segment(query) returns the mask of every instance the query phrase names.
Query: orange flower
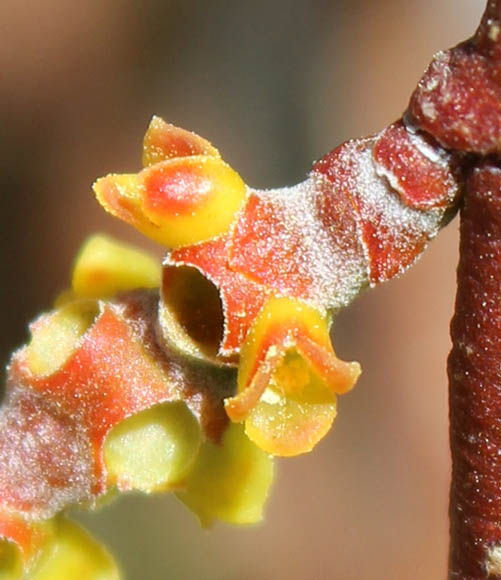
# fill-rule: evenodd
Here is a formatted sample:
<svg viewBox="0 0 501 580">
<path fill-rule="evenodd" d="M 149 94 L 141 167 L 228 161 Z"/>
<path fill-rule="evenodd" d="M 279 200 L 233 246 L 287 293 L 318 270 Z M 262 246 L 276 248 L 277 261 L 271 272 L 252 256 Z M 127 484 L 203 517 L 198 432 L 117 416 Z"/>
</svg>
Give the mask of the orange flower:
<svg viewBox="0 0 501 580">
<path fill-rule="evenodd" d="M 268 301 L 256 319 L 242 348 L 238 379 L 238 395 L 225 401 L 228 416 L 235 421 L 245 420 L 246 432 L 250 439 L 271 454 L 287 456 L 310 451 L 329 429 L 336 414 L 336 394 L 343 394 L 352 388 L 361 372 L 357 362 L 347 363 L 338 359 L 331 345 L 327 321 L 318 311 L 295 300 L 284 298 L 275 298 Z"/>
<path fill-rule="evenodd" d="M 144 169 L 136 174 L 112 175 L 99 179 L 94 185 L 94 190 L 99 201 L 107 211 L 132 225 L 149 237 L 169 247 L 178 247 L 209 239 L 227 230 L 245 197 L 245 186 L 238 174 L 222 161 L 216 149 L 199 136 L 167 124 L 155 117 L 144 138 L 143 157 Z"/>
</svg>

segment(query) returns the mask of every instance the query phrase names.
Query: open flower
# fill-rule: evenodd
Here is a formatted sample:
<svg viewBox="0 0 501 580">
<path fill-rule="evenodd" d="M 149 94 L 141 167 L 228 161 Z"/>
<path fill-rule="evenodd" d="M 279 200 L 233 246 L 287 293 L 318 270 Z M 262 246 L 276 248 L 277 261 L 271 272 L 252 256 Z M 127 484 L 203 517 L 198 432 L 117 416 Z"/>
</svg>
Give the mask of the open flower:
<svg viewBox="0 0 501 580">
<path fill-rule="evenodd" d="M 94 190 L 100 202 L 109 212 L 130 224 L 151 238 L 170 247 L 176 247 L 209 239 L 226 230 L 232 221 L 235 213 L 241 207 L 245 194 L 245 186 L 238 174 L 221 159 L 216 149 L 199 136 L 165 123 L 158 118 L 154 118 L 144 139 L 143 154 L 144 169 L 136 174 L 112 175 L 99 179 L 94 185 Z"/>
<path fill-rule="evenodd" d="M 238 380 L 238 395 L 226 400 L 226 409 L 230 418 L 235 421 L 245 420 L 246 431 L 250 439 L 270 453 L 284 456 L 307 452 L 327 433 L 336 415 L 336 394 L 343 394 L 352 388 L 361 372 L 358 362 L 347 363 L 337 358 L 331 344 L 327 320 L 315 310 L 295 300 L 284 298 L 276 298 L 268 301 L 256 319 L 242 348 Z"/>
</svg>

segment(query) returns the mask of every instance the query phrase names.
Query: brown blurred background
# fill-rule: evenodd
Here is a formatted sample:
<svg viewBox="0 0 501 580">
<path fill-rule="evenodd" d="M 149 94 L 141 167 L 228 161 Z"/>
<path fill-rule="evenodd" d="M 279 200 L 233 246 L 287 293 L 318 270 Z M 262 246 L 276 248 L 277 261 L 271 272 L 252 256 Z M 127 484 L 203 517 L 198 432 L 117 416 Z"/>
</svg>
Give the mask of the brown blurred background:
<svg viewBox="0 0 501 580">
<path fill-rule="evenodd" d="M 26 339 L 26 322 L 51 304 L 53 298 L 68 282 L 72 259 L 84 237 L 99 229 L 159 251 L 126 226 L 105 215 L 94 200 L 89 185 L 101 174 L 139 169 L 141 139 L 152 113 L 209 138 L 249 184 L 265 188 L 301 181 L 314 160 L 346 138 L 375 132 L 399 116 L 433 52 L 457 43 L 473 32 L 482 14 L 483 0 L 422 0 L 416 3 L 393 0 L 257 0 L 251 1 L 127 0 L 0 0 L 0 163 L 2 259 L 0 360 L 7 363 L 10 351 Z M 200 530 L 193 516 L 172 497 L 128 497 L 82 520 L 113 549 L 129 579 L 278 580 L 437 580 L 445 577 L 447 550 L 447 502 L 449 470 L 445 360 L 449 348 L 448 325 L 453 306 L 457 252 L 457 220 L 442 233 L 418 265 L 406 276 L 363 296 L 336 321 L 334 343 L 341 356 L 360 360 L 365 372 L 353 393 L 340 399 L 339 416 L 330 435 L 308 456 L 278 462 L 278 475 L 262 526 L 244 529 L 219 525 L 209 532 Z"/>
</svg>

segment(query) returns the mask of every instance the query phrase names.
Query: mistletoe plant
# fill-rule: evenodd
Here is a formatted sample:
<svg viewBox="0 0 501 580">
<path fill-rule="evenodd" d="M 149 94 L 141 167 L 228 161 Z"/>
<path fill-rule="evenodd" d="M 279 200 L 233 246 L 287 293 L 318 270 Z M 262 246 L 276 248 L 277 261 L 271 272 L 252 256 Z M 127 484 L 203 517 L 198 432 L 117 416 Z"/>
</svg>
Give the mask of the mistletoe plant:
<svg viewBox="0 0 501 580">
<path fill-rule="evenodd" d="M 501 0 L 490 0 L 474 38 L 435 56 L 412 96 L 404 116 L 376 135 L 343 143 L 314 164 L 306 180 L 293 187 L 263 191 L 249 188 L 206 139 L 154 117 L 144 137 L 141 171 L 124 175 L 110 174 L 93 184 L 97 199 L 106 210 L 168 248 L 162 265 L 142 252 L 100 235 L 89 238 L 76 259 L 70 288 L 58 297 L 53 308 L 30 324 L 31 342 L 13 354 L 8 370 L 6 396 L 0 412 L 0 578 L 118 578 L 118 569 L 105 549 L 63 515 L 70 507 L 98 507 L 120 491 L 173 492 L 208 526 L 216 519 L 239 524 L 259 521 L 273 476 L 272 456 L 292 456 L 310 451 L 327 433 L 336 415 L 336 397 L 352 389 L 361 371 L 358 363 L 339 360 L 331 342 L 332 317 L 364 290 L 399 275 L 412 265 L 441 227 L 461 208 L 461 260 L 458 272 L 458 296 L 452 330 L 454 345 L 449 362 L 453 467 L 450 578 L 501 578 L 501 306 L 499 296 L 501 273 Z"/>
</svg>

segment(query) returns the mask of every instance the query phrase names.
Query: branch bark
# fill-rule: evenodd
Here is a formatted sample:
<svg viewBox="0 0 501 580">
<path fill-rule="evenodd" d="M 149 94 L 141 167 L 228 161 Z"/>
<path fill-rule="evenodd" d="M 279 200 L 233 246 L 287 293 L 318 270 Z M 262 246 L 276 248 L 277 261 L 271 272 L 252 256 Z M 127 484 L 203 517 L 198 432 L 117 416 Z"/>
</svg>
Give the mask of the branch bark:
<svg viewBox="0 0 501 580">
<path fill-rule="evenodd" d="M 501 165 L 496 162 L 485 161 L 473 169 L 467 179 L 464 205 L 461 211 L 461 234 L 456 307 L 451 329 L 453 348 L 449 358 L 450 402 L 450 431 L 453 468 L 450 502 L 451 535 L 449 579 L 468 579 L 501 578 L 501 323 L 500 283 L 501 279 Z"/>
<path fill-rule="evenodd" d="M 501 579 L 501 216 L 501 0 L 489 0 L 479 27 L 471 39 L 435 57 L 413 95 L 407 115 L 411 123 L 432 136 L 445 148 L 456 152 L 464 180 L 464 197 L 461 212 L 461 232 L 456 307 L 451 329 L 453 345 L 448 364 L 450 388 L 450 436 L 453 467 L 449 510 L 451 526 L 449 580 Z"/>
</svg>

